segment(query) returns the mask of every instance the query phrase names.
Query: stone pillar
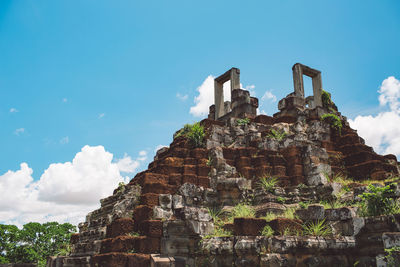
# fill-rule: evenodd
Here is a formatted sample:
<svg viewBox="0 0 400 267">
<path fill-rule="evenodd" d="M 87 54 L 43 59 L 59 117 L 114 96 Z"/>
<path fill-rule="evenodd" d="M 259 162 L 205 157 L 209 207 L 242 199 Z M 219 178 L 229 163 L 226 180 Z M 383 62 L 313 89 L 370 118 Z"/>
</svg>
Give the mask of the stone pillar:
<svg viewBox="0 0 400 267">
<path fill-rule="evenodd" d="M 232 68 L 230 71 L 231 90 L 231 94 L 234 89 L 240 89 L 240 70 L 237 68 Z"/>
<path fill-rule="evenodd" d="M 224 115 L 224 98 L 223 87 L 223 83 L 220 83 L 215 80 L 214 81 L 214 93 L 215 111 L 215 120 Z"/>
<path fill-rule="evenodd" d="M 322 107 L 322 84 L 321 73 L 319 72 L 316 76 L 312 77 L 312 82 L 314 98 L 314 107 Z"/>
<path fill-rule="evenodd" d="M 295 96 L 304 98 L 304 91 L 303 74 L 301 66 L 301 64 L 297 63 L 292 67 L 293 74 L 294 90 Z"/>
</svg>

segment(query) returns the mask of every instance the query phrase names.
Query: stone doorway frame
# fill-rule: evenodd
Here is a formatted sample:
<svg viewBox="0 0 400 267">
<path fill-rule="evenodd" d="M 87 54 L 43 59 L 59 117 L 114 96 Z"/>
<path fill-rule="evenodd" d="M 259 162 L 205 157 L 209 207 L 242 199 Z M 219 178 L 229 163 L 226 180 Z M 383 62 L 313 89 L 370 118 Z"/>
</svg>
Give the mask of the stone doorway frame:
<svg viewBox="0 0 400 267">
<path fill-rule="evenodd" d="M 294 87 L 295 95 L 299 97 L 304 98 L 304 87 L 303 74 L 311 78 L 312 78 L 313 96 L 313 107 L 322 107 L 322 85 L 321 72 L 299 63 L 297 63 L 292 66 Z"/>
<path fill-rule="evenodd" d="M 231 82 L 231 97 L 232 95 L 232 91 L 235 89 L 240 89 L 240 69 L 236 68 L 231 68 L 231 69 L 227 71 L 223 74 L 214 79 L 214 92 L 215 114 L 215 120 L 223 116 L 227 113 L 225 109 L 224 100 L 223 84 L 228 81 L 230 80 Z"/>
</svg>

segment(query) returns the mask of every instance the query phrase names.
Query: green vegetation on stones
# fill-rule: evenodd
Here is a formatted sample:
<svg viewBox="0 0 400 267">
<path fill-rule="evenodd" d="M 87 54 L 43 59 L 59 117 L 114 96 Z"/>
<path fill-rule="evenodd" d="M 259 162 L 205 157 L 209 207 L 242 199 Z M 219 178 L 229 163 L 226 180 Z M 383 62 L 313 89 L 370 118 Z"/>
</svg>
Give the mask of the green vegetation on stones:
<svg viewBox="0 0 400 267">
<path fill-rule="evenodd" d="M 272 139 L 274 139 L 278 141 L 282 141 L 286 136 L 286 132 L 283 130 L 279 130 L 271 129 L 269 134 L 266 136 Z"/>
<path fill-rule="evenodd" d="M 207 166 L 211 166 L 213 162 L 212 158 L 209 156 L 207 161 L 206 164 Z"/>
<path fill-rule="evenodd" d="M 310 222 L 304 225 L 303 226 L 303 234 L 306 235 L 318 236 L 320 237 L 327 236 L 332 234 L 332 230 L 331 230 L 330 226 L 325 223 L 325 220 L 319 220 L 315 222 Z"/>
<path fill-rule="evenodd" d="M 244 118 L 242 119 L 237 119 L 236 122 L 238 126 L 241 126 L 246 125 L 250 123 L 250 119 L 248 118 Z"/>
<path fill-rule="evenodd" d="M 117 194 L 122 193 L 125 191 L 126 184 L 124 182 L 120 182 L 118 185 L 117 191 L 116 192 Z"/>
<path fill-rule="evenodd" d="M 285 203 L 285 198 L 280 196 L 279 195 L 276 199 L 277 202 L 283 204 Z"/>
<path fill-rule="evenodd" d="M 387 263 L 387 266 L 390 267 L 394 267 L 399 266 L 396 264 L 399 264 L 396 259 L 394 255 L 393 254 L 397 252 L 400 252 L 400 246 L 396 246 L 386 249 L 384 249 L 385 253 L 387 253 L 386 257 L 385 255 L 384 257 Z"/>
<path fill-rule="evenodd" d="M 245 204 L 240 203 L 235 206 L 234 207 L 231 212 L 231 217 L 234 218 L 242 217 L 247 218 L 255 217 L 255 211 L 253 207 Z"/>
<path fill-rule="evenodd" d="M 174 136 L 174 138 L 178 138 L 178 137 L 182 136 L 186 137 L 189 141 L 195 148 L 202 147 L 204 146 L 205 131 L 203 126 L 201 126 L 199 122 L 197 122 L 193 124 L 185 124 L 183 128 L 177 132 Z"/>
<path fill-rule="evenodd" d="M 274 235 L 274 232 L 272 228 L 270 227 L 272 226 L 267 225 L 262 229 L 261 234 L 261 235 L 266 237 L 270 237 Z"/>
<path fill-rule="evenodd" d="M 223 223 L 223 222 L 222 218 L 221 218 L 224 213 L 221 209 L 214 207 L 212 208 L 207 208 L 208 212 L 212 218 L 215 225 L 222 225 Z"/>
<path fill-rule="evenodd" d="M 324 114 L 321 116 L 321 120 L 326 122 L 329 123 L 331 128 L 338 131 L 339 133 L 340 134 L 341 134 L 341 130 L 343 126 L 342 123 L 341 119 L 336 114 L 330 113 L 326 113 L 328 114 Z"/>
<path fill-rule="evenodd" d="M 333 103 L 331 99 L 331 94 L 328 92 L 324 90 L 322 90 L 322 94 L 321 95 L 323 107 L 327 108 L 331 107 Z"/>
<path fill-rule="evenodd" d="M 310 202 L 306 201 L 302 201 L 298 203 L 301 209 L 302 208 L 303 209 L 307 209 L 310 204 Z"/>
<path fill-rule="evenodd" d="M 365 192 L 358 196 L 362 199 L 360 213 L 363 216 L 372 216 L 385 215 L 392 214 L 400 212 L 400 206 L 398 202 L 390 197 L 394 192 L 393 188 L 397 185 L 394 183 L 381 187 L 375 186 L 371 184 L 367 187 L 369 192 Z"/>
<path fill-rule="evenodd" d="M 192 125 L 190 124 L 185 124 L 183 128 L 178 131 L 174 136 L 174 139 L 179 137 L 182 136 L 186 136 L 186 135 L 190 130 L 192 127 Z"/>
<path fill-rule="evenodd" d="M 212 234 L 206 235 L 202 238 L 205 239 L 209 239 L 215 237 L 228 237 L 233 236 L 233 233 L 230 231 L 228 231 L 219 226 L 215 226 Z"/>
<path fill-rule="evenodd" d="M 278 181 L 279 180 L 275 177 L 267 175 L 268 176 L 261 177 L 259 182 L 257 184 L 259 187 L 260 188 L 267 192 L 271 192 L 271 194 L 274 190 L 274 187 L 277 185 Z"/>
<path fill-rule="evenodd" d="M 320 202 L 320 204 L 324 206 L 324 209 L 335 209 L 345 207 L 350 205 L 348 203 L 343 203 L 336 199 L 335 200 L 331 200 L 329 201 L 325 200 Z"/>
<path fill-rule="evenodd" d="M 295 210 L 297 210 L 293 207 L 289 208 L 287 208 L 284 212 L 283 214 L 284 218 L 291 219 L 297 219 L 297 217 L 295 215 Z"/>
<path fill-rule="evenodd" d="M 127 235 L 134 237 L 142 236 L 139 234 L 141 233 L 136 232 L 131 232 Z"/>
</svg>

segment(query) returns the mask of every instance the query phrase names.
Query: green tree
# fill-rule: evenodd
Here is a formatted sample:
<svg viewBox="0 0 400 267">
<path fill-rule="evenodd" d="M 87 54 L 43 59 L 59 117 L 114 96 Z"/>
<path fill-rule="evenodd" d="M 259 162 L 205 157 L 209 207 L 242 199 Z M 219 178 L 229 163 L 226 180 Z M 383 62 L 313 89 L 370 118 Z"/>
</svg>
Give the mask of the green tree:
<svg viewBox="0 0 400 267">
<path fill-rule="evenodd" d="M 19 230 L 16 226 L 12 225 L 6 225 L 0 224 L 0 264 L 9 262 L 8 259 L 9 255 L 14 253 L 18 239 Z"/>
<path fill-rule="evenodd" d="M 32 222 L 24 225 L 22 229 L 18 229 L 16 226 L 10 225 L 0 225 L 0 262 L 7 263 L 29 263 L 34 262 L 39 264 L 39 266 L 44 266 L 48 256 L 60 254 L 63 251 L 69 246 L 70 236 L 76 231 L 76 227 L 68 223 L 60 224 L 56 222 L 41 223 Z"/>
</svg>

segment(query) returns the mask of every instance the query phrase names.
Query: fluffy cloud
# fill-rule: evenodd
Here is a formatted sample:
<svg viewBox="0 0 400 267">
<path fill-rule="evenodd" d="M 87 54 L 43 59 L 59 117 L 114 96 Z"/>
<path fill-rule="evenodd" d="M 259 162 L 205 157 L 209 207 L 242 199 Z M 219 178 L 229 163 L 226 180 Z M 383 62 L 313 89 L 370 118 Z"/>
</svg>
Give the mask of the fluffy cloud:
<svg viewBox="0 0 400 267">
<path fill-rule="evenodd" d="M 383 81 L 378 92 L 380 94 L 378 98 L 381 107 L 388 107 L 388 110 L 381 112 L 375 116 L 370 115 L 368 116 L 358 116 L 353 120 L 349 120 L 351 127 L 357 129 L 359 134 L 365 139 L 367 144 L 373 147 L 375 151 L 385 154 L 391 153 L 400 156 L 400 81 L 395 78 L 392 75 Z"/>
<path fill-rule="evenodd" d="M 128 182 L 129 177 L 124 177 L 120 173 L 134 173 L 142 162 L 147 159 L 147 151 L 141 151 L 135 160 L 126 155 L 121 159 L 113 160 L 113 154 L 105 150 L 103 146 L 85 146 L 75 156 L 71 162 L 50 164 L 38 181 L 34 181 L 32 175 L 33 171 L 26 163 L 22 163 L 18 171 L 9 171 L 0 176 L 0 217 L 2 223 L 10 223 L 21 225 L 30 221 L 44 222 L 49 221 L 67 221 L 75 224 L 83 220 L 87 213 L 99 207 L 99 200 L 111 194 L 120 181 Z"/>
<path fill-rule="evenodd" d="M 271 100 L 269 101 L 275 102 L 277 101 L 277 97 L 270 91 L 266 91 L 262 97 L 261 99 L 262 101 Z"/>
<path fill-rule="evenodd" d="M 184 101 L 186 101 L 188 97 L 188 95 L 187 94 L 183 95 L 179 93 L 177 93 L 176 96 L 179 100 Z"/>
<path fill-rule="evenodd" d="M 20 135 L 24 133 L 25 131 L 25 129 L 23 128 L 19 128 L 15 130 L 14 133 L 16 135 Z"/>
<path fill-rule="evenodd" d="M 123 158 L 118 160 L 117 163 L 117 165 L 120 171 L 122 172 L 131 173 L 135 172 L 138 167 L 140 166 L 141 162 L 145 161 L 147 158 L 147 151 L 143 150 L 139 152 L 139 156 L 138 158 L 134 160 L 129 156 L 125 153 Z"/>
<path fill-rule="evenodd" d="M 209 106 L 214 105 L 214 76 L 209 75 L 197 89 L 199 95 L 195 97 L 194 102 L 195 105 L 190 108 L 190 114 L 196 117 L 201 117 L 207 115 L 209 111 Z M 223 87 L 224 95 L 224 101 L 230 101 L 231 99 L 230 80 L 229 82 L 224 83 Z M 245 87 L 240 83 L 240 87 L 250 91 L 251 96 L 255 96 L 254 85 L 250 85 Z"/>
<path fill-rule="evenodd" d="M 67 136 L 60 139 L 60 144 L 65 144 L 69 143 L 69 137 Z"/>
</svg>

